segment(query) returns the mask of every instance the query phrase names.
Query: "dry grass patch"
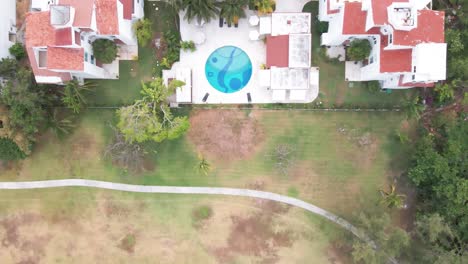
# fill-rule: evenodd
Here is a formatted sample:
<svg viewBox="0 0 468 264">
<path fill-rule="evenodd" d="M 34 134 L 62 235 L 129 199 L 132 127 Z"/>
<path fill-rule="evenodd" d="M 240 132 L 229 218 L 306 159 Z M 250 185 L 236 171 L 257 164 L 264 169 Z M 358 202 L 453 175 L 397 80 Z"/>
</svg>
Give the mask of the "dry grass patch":
<svg viewBox="0 0 468 264">
<path fill-rule="evenodd" d="M 255 154 L 261 147 L 265 136 L 263 130 L 258 121 L 259 117 L 259 112 L 250 112 L 248 115 L 245 111 L 223 110 L 198 110 L 193 113 L 190 118 L 190 122 L 191 126 L 187 136 L 189 140 L 201 154 L 211 160 L 223 163 L 238 160 L 247 159 Z"/>
</svg>

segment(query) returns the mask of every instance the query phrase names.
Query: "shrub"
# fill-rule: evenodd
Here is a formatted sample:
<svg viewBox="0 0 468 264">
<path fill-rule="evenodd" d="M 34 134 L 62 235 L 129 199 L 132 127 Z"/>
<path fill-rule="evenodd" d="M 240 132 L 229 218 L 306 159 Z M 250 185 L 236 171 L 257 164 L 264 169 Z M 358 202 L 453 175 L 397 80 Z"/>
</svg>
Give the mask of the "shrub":
<svg viewBox="0 0 468 264">
<path fill-rule="evenodd" d="M 181 44 L 181 49 L 185 51 L 189 51 L 194 52 L 196 49 L 195 43 L 192 41 L 181 41 L 180 46 Z"/>
<path fill-rule="evenodd" d="M 212 216 L 213 212 L 211 207 L 206 205 L 204 205 L 195 208 L 192 213 L 192 217 L 193 225 L 196 226 L 200 226 L 201 222 L 208 219 Z"/>
<path fill-rule="evenodd" d="M 141 46 L 145 46 L 148 44 L 152 37 L 152 24 L 151 20 L 144 18 L 146 19 L 141 19 L 136 22 L 133 27 L 136 32 L 136 34 L 138 41 Z"/>
<path fill-rule="evenodd" d="M 22 44 L 20 43 L 16 43 L 9 48 L 9 52 L 18 60 L 20 60 L 26 56 L 26 53 L 24 48 Z"/>
<path fill-rule="evenodd" d="M 18 70 L 19 64 L 18 66 L 18 62 L 14 59 L 10 58 L 2 58 L 0 62 L 0 76 L 5 77 L 10 77 L 10 78 L 15 76 Z"/>
<path fill-rule="evenodd" d="M 367 82 L 366 83 L 366 84 L 368 91 L 372 93 L 379 92 L 381 89 L 380 82 L 378 81 L 369 81 Z"/>
<path fill-rule="evenodd" d="M 163 38 L 167 47 L 165 57 L 167 61 L 166 67 L 171 69 L 172 64 L 180 59 L 180 54 L 181 44 L 179 36 L 175 33 L 171 31 L 168 31 L 163 34 Z"/>
<path fill-rule="evenodd" d="M 97 39 L 92 43 L 93 51 L 94 55 L 96 59 L 97 60 L 105 64 L 108 64 L 113 62 L 117 57 L 117 46 L 112 40 L 106 39 Z"/>
<path fill-rule="evenodd" d="M 15 142 L 8 138 L 0 138 L 0 160 L 15 160 L 24 159 L 27 155 L 22 151 L 21 150 Z"/>
<path fill-rule="evenodd" d="M 316 26 L 317 30 L 320 34 L 324 33 L 328 31 L 328 26 L 329 26 L 328 22 L 322 21 L 317 20 L 316 22 Z"/>
<path fill-rule="evenodd" d="M 347 55 L 350 61 L 360 61 L 365 59 L 369 57 L 371 51 L 371 47 L 370 42 L 366 39 L 356 39 L 358 40 L 353 40 L 347 50 Z"/>
</svg>

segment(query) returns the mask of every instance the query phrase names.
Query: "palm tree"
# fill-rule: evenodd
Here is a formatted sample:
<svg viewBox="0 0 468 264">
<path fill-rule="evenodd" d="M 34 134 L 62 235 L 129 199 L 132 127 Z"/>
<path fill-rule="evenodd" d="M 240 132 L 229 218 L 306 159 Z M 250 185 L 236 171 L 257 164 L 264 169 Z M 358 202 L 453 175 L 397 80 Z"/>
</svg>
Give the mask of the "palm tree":
<svg viewBox="0 0 468 264">
<path fill-rule="evenodd" d="M 67 107 L 71 108 L 74 113 L 79 113 L 82 108 L 86 103 L 85 96 L 84 98 L 83 92 L 86 91 L 90 91 L 91 89 L 89 88 L 93 87 L 93 85 L 89 83 L 85 83 L 84 85 L 80 85 L 78 81 L 76 80 L 72 80 L 68 82 L 67 82 L 62 93 L 63 94 L 62 101 Z"/>
<path fill-rule="evenodd" d="M 202 24 L 203 21 L 208 22 L 217 17 L 218 11 L 216 7 L 216 0 L 183 0 L 182 9 L 186 9 L 185 19 L 190 22 L 196 18 L 198 23 Z"/>
<path fill-rule="evenodd" d="M 60 138 L 71 133 L 72 130 L 75 126 L 72 120 L 68 118 L 59 118 L 58 113 L 56 110 L 54 110 L 50 119 L 48 122 L 48 126 L 52 131 L 57 138 Z"/>
<path fill-rule="evenodd" d="M 387 206 L 389 208 L 403 208 L 404 206 L 404 201 L 406 196 L 402 194 L 398 194 L 396 191 L 396 188 L 394 184 L 390 184 L 390 191 L 388 192 L 382 189 L 380 190 L 379 191 L 382 197 L 382 198 L 381 202 Z"/>
<path fill-rule="evenodd" d="M 217 5 L 220 9 L 220 15 L 221 17 L 226 19 L 227 23 L 232 23 L 237 24 L 239 19 L 244 17 L 246 16 L 244 8 L 245 8 L 248 3 L 248 0 L 224 0 L 226 1 L 218 2 Z"/>
<path fill-rule="evenodd" d="M 208 175 L 209 171 L 211 170 L 211 166 L 208 162 L 203 156 L 199 155 L 199 161 L 196 167 L 197 171 L 202 174 L 207 175 Z"/>
</svg>

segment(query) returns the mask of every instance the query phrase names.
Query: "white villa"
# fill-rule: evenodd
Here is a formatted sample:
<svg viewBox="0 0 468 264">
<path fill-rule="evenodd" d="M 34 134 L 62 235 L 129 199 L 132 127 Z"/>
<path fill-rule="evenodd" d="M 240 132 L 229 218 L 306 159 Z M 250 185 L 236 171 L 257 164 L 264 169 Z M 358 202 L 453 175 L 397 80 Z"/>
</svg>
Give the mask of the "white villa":
<svg viewBox="0 0 468 264">
<path fill-rule="evenodd" d="M 26 21 L 25 44 L 33 71 L 37 82 L 44 83 L 62 84 L 66 81 L 73 79 L 81 81 L 87 78 L 98 79 L 117 79 L 119 74 L 119 67 L 118 60 L 130 60 L 138 56 L 138 49 L 136 37 L 132 29 L 133 22 L 144 16 L 143 9 L 144 0 L 32 0 L 31 11 L 27 16 Z M 105 38 L 113 40 L 119 45 L 118 59 L 111 64 L 102 64 L 94 58 L 91 43 L 98 38 Z"/>
<path fill-rule="evenodd" d="M 9 49 L 16 41 L 16 0 L 3 0 L 2 5 L 0 9 L 0 59 L 2 58 L 11 57 L 11 54 L 9 53 Z"/>
<path fill-rule="evenodd" d="M 431 10 L 432 0 L 360 0 L 356 1 L 340 0 L 319 0 L 319 20 L 329 22 L 328 32 L 321 35 L 321 44 L 332 48 L 343 47 L 347 45 L 354 39 L 368 39 L 372 47 L 371 54 L 367 61 L 361 62 L 346 61 L 346 81 L 364 81 L 379 80 L 382 88 L 391 89 L 402 89 L 416 87 L 433 87 L 435 82 L 446 79 L 446 52 L 447 46 L 444 40 L 444 12 Z"/>
<path fill-rule="evenodd" d="M 163 78 L 167 82 L 171 79 L 183 80 L 187 84 L 176 92 L 176 103 L 213 104 L 279 103 L 305 103 L 314 101 L 318 95 L 319 73 L 318 68 L 311 65 L 311 13 L 302 13 L 303 6 L 309 0 L 298 0 L 292 1 L 278 0 L 275 12 L 269 15 L 259 16 L 254 11 L 246 10 L 247 18 L 239 20 L 238 26 L 230 26 L 217 20 L 199 25 L 194 21 L 190 23 L 184 19 L 184 12 L 180 12 L 180 30 L 182 41 L 194 41 L 198 46 L 195 52 L 181 51 L 180 61 L 174 64 L 171 70 L 163 71 Z M 251 77 L 242 89 L 228 93 L 220 91 L 213 87 L 207 78 L 205 71 L 207 60 L 214 51 L 223 46 L 233 46 L 242 50 L 247 54 L 252 64 Z"/>
</svg>

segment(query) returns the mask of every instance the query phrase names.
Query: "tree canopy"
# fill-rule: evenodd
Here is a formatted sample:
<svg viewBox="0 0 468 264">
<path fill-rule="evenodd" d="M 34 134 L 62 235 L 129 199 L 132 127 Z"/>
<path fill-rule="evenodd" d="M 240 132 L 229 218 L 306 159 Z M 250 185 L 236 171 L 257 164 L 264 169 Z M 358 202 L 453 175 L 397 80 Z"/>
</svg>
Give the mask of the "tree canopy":
<svg viewBox="0 0 468 264">
<path fill-rule="evenodd" d="M 166 102 L 167 97 L 173 94 L 177 88 L 183 86 L 183 82 L 176 80 L 172 81 L 168 86 L 164 85 L 163 81 L 160 77 L 148 83 L 143 83 L 141 93 L 144 97 L 137 101 L 132 105 L 120 108 L 117 112 L 119 118 L 117 126 L 128 142 L 142 142 L 150 140 L 160 142 L 166 139 L 174 139 L 179 137 L 188 130 L 189 124 L 186 117 L 174 117 L 169 108 Z"/>
<path fill-rule="evenodd" d="M 92 44 L 93 52 L 96 59 L 97 60 L 105 64 L 108 64 L 113 62 L 117 57 L 117 46 L 114 41 L 107 39 L 96 39 Z"/>
<path fill-rule="evenodd" d="M 217 2 L 217 4 L 220 9 L 220 16 L 224 18 L 229 23 L 238 23 L 239 18 L 244 18 L 246 15 L 244 10 L 248 3 L 248 0 L 225 0 L 221 2 Z"/>
<path fill-rule="evenodd" d="M 468 241 L 468 177 L 468 136 L 468 123 L 461 117 L 455 120 L 447 120 L 433 133 L 426 133 L 418 143 L 413 158 L 413 163 L 408 172 L 409 179 L 417 186 L 420 200 L 420 211 L 424 213 L 437 213 L 445 219 L 450 227 L 457 233 L 461 240 Z"/>
<path fill-rule="evenodd" d="M 353 61 L 360 61 L 365 59 L 369 57 L 371 51 L 371 47 L 370 42 L 366 39 L 356 39 L 352 41 L 350 45 L 347 49 L 346 54 L 352 62 Z"/>
</svg>

